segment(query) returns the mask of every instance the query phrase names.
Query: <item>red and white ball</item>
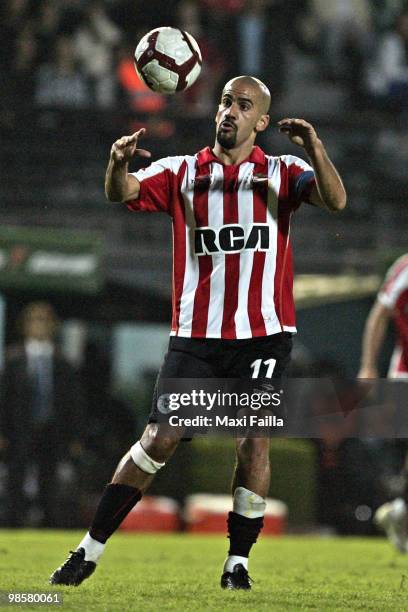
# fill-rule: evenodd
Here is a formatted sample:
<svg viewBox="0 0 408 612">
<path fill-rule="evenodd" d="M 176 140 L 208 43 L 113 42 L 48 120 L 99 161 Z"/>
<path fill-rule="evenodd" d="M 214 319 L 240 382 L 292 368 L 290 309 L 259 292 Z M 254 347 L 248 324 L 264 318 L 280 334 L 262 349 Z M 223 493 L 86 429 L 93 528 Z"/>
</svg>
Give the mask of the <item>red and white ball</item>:
<svg viewBox="0 0 408 612">
<path fill-rule="evenodd" d="M 149 32 L 141 39 L 135 51 L 135 67 L 139 76 L 151 90 L 164 94 L 173 94 L 187 89 L 195 82 L 201 72 L 202 58 L 200 49 L 195 39 L 188 33 L 179 29 L 170 27 L 160 27 Z"/>
</svg>

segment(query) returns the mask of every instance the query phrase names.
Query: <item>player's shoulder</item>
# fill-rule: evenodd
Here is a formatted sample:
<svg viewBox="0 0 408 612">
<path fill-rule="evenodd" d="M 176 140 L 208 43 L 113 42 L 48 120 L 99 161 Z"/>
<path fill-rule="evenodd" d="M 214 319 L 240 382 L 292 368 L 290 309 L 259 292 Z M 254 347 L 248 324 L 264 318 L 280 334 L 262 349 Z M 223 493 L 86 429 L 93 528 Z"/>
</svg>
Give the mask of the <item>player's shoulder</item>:
<svg viewBox="0 0 408 612">
<path fill-rule="evenodd" d="M 310 169 L 310 164 L 303 159 L 297 156 L 290 154 L 285 154 L 275 157 L 271 158 L 277 160 L 276 163 L 283 164 L 289 169 L 295 167 L 300 168 L 304 170 Z"/>
<path fill-rule="evenodd" d="M 177 173 L 183 164 L 191 156 L 169 156 L 152 161 L 151 165 L 160 166 L 164 169 L 168 169 L 175 173 Z"/>
<path fill-rule="evenodd" d="M 396 300 L 403 293 L 405 293 L 408 288 L 408 253 L 398 258 L 389 269 L 378 295 L 378 298 L 381 303 L 387 307 L 393 307 Z"/>
<path fill-rule="evenodd" d="M 405 253 L 398 257 L 392 265 L 390 269 L 393 269 L 401 267 L 402 268 L 408 267 L 408 253 Z"/>
<path fill-rule="evenodd" d="M 184 170 L 188 171 L 195 171 L 197 167 L 200 163 L 200 152 L 193 155 L 190 154 L 181 156 L 171 156 L 157 161 L 174 173 L 182 176 L 184 174 Z"/>
<path fill-rule="evenodd" d="M 386 276 L 386 280 L 403 276 L 408 276 L 408 253 L 405 253 L 398 258 L 391 266 L 388 270 Z"/>
<path fill-rule="evenodd" d="M 170 156 L 151 161 L 149 165 L 132 173 L 139 181 L 143 181 L 149 179 L 162 175 L 165 175 L 169 173 L 177 177 L 185 164 L 186 156 Z"/>
</svg>

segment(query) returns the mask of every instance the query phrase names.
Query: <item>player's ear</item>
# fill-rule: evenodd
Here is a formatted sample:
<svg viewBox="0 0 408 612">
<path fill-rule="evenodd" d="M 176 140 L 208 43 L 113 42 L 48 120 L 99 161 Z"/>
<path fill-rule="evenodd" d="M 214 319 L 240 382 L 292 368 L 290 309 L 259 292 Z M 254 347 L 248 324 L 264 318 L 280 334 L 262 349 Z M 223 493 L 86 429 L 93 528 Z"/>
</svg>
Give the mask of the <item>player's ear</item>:
<svg viewBox="0 0 408 612">
<path fill-rule="evenodd" d="M 270 116 L 266 114 L 265 115 L 261 115 L 261 116 L 257 122 L 255 129 L 256 132 L 261 132 L 267 129 L 268 126 L 270 121 Z"/>
</svg>

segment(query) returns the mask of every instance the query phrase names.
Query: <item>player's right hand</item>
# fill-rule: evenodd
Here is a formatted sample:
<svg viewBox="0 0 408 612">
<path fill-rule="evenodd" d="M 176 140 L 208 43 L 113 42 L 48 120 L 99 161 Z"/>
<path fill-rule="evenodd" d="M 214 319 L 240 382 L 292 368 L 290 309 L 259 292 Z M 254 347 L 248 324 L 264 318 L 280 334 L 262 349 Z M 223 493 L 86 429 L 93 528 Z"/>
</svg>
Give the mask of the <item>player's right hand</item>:
<svg viewBox="0 0 408 612">
<path fill-rule="evenodd" d="M 122 164 L 127 163 L 135 156 L 151 158 L 151 153 L 146 150 L 137 148 L 138 138 L 146 132 L 145 128 L 142 128 L 130 136 L 124 136 L 113 143 L 111 150 L 111 158 L 114 163 Z"/>
</svg>

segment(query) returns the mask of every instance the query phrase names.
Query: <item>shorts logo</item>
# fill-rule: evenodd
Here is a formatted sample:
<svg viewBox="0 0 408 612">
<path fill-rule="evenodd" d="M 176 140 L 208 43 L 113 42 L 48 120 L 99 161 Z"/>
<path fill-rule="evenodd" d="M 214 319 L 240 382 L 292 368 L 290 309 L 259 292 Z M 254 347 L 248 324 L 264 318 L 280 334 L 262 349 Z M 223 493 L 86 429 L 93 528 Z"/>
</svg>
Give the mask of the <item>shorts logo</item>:
<svg viewBox="0 0 408 612">
<path fill-rule="evenodd" d="M 172 404 L 172 394 L 163 394 L 158 397 L 157 404 L 157 410 L 163 414 L 167 414 L 173 411 L 178 409 L 177 407 L 175 408 Z"/>
<path fill-rule="evenodd" d="M 244 227 L 238 224 L 229 224 L 222 226 L 218 229 L 214 229 L 210 227 L 205 227 L 195 228 L 195 252 L 196 256 L 209 255 L 219 252 L 230 253 L 237 253 L 245 250 L 254 251 L 268 251 L 270 248 L 270 226 L 266 223 L 257 223 Z"/>
</svg>

